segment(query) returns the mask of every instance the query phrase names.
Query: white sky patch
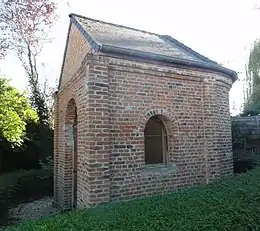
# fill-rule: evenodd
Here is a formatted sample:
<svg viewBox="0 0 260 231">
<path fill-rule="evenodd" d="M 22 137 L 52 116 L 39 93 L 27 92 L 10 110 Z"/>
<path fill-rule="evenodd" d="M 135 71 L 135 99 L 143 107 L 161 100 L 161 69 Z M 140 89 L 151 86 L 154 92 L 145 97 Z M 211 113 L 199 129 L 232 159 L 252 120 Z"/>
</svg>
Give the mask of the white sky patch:
<svg viewBox="0 0 260 231">
<path fill-rule="evenodd" d="M 40 72 L 45 74 L 48 78 L 51 85 L 56 84 L 60 74 L 61 67 L 69 22 L 68 13 L 77 13 L 92 18 L 128 26 L 161 34 L 167 34 L 175 38 L 196 51 L 222 64 L 226 67 L 239 72 L 239 78 L 243 80 L 245 73 L 245 67 L 252 42 L 257 38 L 260 38 L 259 21 L 260 23 L 260 10 L 254 10 L 255 4 L 260 4 L 259 0 L 246 0 L 241 1 L 233 0 L 162 0 L 158 1 L 152 0 L 133 0 L 129 1 L 111 0 L 97 0 L 93 1 L 89 0 L 75 0 L 69 1 L 70 7 L 62 3 L 59 9 L 60 18 L 50 34 L 54 39 L 51 44 L 46 45 L 41 55 L 39 63 L 44 62 L 45 66 L 44 70 Z M 0 73 L 12 79 L 12 84 L 21 90 L 25 90 L 27 85 L 27 80 L 24 71 L 19 62 L 11 53 L 5 60 L 0 61 Z M 243 94 L 242 81 L 237 81 L 233 86 L 230 92 L 230 101 L 231 109 L 235 104 L 235 113 L 239 112 L 243 99 Z"/>
</svg>

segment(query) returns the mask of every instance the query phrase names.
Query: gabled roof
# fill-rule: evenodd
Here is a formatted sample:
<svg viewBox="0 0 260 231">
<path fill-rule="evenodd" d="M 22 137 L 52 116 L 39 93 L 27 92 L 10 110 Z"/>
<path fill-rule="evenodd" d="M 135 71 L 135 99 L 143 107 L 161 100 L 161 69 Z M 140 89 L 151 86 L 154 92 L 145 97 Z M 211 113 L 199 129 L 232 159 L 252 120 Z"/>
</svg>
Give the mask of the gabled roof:
<svg viewBox="0 0 260 231">
<path fill-rule="evenodd" d="M 161 61 L 193 67 L 202 68 L 220 72 L 229 75 L 235 82 L 237 78 L 237 73 L 229 69 L 223 67 L 217 63 L 198 53 L 175 39 L 167 35 L 160 35 L 124 26 L 101 21 L 70 13 L 71 23 L 74 23 L 92 46 L 93 50 L 97 52 L 112 53 L 136 57 Z"/>
</svg>

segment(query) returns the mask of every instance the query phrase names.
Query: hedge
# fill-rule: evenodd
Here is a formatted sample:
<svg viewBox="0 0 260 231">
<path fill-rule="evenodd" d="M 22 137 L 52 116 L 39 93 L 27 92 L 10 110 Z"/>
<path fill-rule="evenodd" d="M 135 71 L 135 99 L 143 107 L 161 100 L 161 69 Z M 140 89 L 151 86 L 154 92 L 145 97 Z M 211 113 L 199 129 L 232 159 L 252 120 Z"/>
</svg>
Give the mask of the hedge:
<svg viewBox="0 0 260 231">
<path fill-rule="evenodd" d="M 246 173 L 238 175 L 234 177 L 216 182 L 209 185 L 196 188 L 183 190 L 169 195 L 136 200 L 125 202 L 113 203 L 86 210 L 67 213 L 48 219 L 24 223 L 20 226 L 7 229 L 10 231 L 54 231 L 78 230 L 101 231 L 118 231 L 122 230 L 127 231 L 157 231 L 161 230 L 168 231 L 215 231 L 234 230 L 238 231 L 255 230 L 260 230 L 260 169 L 257 168 Z"/>
<path fill-rule="evenodd" d="M 44 196 L 52 195 L 53 182 L 52 171 L 51 169 L 35 169 L 33 170 L 23 171 L 19 171 L 0 175 L 0 225 L 6 224 L 7 218 L 8 207 L 12 206 L 19 203 L 33 200 L 38 199 Z"/>
</svg>

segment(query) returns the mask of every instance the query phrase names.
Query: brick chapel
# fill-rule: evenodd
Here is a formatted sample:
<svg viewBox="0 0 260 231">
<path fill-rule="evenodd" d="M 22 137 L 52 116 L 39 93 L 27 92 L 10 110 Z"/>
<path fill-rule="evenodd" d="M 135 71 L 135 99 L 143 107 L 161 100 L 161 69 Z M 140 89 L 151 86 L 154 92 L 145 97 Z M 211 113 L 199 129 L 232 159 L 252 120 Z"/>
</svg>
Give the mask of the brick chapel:
<svg viewBox="0 0 260 231">
<path fill-rule="evenodd" d="M 67 40 L 58 91 L 56 92 L 54 150 L 54 201 L 61 209 L 84 208 L 108 202 L 167 193 L 185 187 L 208 183 L 214 179 L 233 174 L 233 162 L 231 138 L 231 126 L 229 108 L 229 90 L 238 77 L 236 73 L 205 57 L 168 35 L 161 35 L 71 14 Z"/>
</svg>

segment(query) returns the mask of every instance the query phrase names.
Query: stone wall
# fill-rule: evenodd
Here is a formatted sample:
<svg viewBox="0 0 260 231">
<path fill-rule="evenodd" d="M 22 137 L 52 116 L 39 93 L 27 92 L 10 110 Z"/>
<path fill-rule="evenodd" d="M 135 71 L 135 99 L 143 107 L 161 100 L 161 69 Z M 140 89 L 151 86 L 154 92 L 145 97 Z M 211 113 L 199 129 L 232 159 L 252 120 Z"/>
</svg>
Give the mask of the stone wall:
<svg viewBox="0 0 260 231">
<path fill-rule="evenodd" d="M 243 160 L 252 159 L 258 161 L 260 161 L 260 116 L 249 116 L 247 117 L 233 117 L 231 118 L 232 124 L 232 129 L 233 147 L 234 159 L 237 160 Z"/>
</svg>

